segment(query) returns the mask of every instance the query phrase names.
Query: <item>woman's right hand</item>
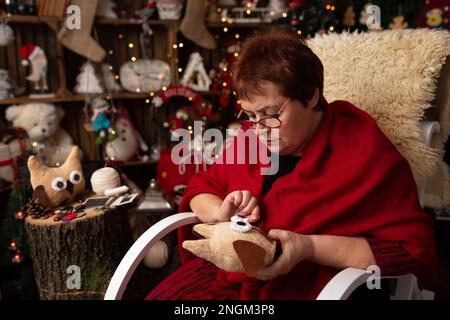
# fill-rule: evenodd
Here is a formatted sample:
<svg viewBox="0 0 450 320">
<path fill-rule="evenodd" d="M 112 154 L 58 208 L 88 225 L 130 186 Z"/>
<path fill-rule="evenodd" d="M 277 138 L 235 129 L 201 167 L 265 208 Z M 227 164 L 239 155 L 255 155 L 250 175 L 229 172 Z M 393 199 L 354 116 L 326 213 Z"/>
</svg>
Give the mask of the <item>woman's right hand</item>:
<svg viewBox="0 0 450 320">
<path fill-rule="evenodd" d="M 247 190 L 237 190 L 228 194 L 225 198 L 218 210 L 217 215 L 219 221 L 230 221 L 231 216 L 238 214 L 247 217 L 250 223 L 255 223 L 260 217 L 260 211 L 257 198 L 253 196 L 251 192 Z"/>
</svg>

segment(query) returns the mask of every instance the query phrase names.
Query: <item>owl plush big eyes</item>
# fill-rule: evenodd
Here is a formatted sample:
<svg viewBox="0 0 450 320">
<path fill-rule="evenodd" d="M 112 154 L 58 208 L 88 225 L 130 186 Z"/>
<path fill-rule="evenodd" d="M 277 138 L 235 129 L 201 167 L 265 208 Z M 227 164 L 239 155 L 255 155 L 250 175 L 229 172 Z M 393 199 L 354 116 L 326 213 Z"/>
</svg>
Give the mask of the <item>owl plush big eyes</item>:
<svg viewBox="0 0 450 320">
<path fill-rule="evenodd" d="M 30 173 L 30 178 L 33 191 L 32 199 L 40 199 L 40 203 L 49 208 L 52 209 L 61 205 L 67 205 L 74 201 L 77 195 L 81 194 L 85 189 L 85 179 L 82 173 L 82 169 L 80 159 L 80 151 L 78 147 L 74 147 L 64 164 L 59 167 L 48 167 L 40 162 L 36 157 L 30 156 L 28 160 L 28 166 Z"/>
</svg>

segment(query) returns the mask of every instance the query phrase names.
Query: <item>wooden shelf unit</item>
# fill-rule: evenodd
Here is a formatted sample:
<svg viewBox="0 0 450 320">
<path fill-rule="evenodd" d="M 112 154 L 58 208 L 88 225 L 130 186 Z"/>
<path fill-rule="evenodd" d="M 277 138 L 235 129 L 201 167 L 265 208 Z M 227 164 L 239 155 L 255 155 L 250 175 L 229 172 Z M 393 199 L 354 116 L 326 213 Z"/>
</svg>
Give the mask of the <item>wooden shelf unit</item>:
<svg viewBox="0 0 450 320">
<path fill-rule="evenodd" d="M 2 14 L 0 17 L 0 21 L 11 23 L 40 24 L 44 23 L 63 22 L 65 18 L 51 17 L 34 16 L 26 15 L 8 15 Z M 142 22 L 141 20 L 130 18 L 97 18 L 95 21 L 96 24 L 101 25 L 135 25 L 140 26 Z M 164 26 L 168 28 L 178 27 L 180 23 L 179 21 L 171 20 L 162 20 L 150 19 L 145 21 L 151 26 Z"/>
<path fill-rule="evenodd" d="M 0 128 L 8 126 L 2 114 L 7 107 L 14 104 L 37 103 L 50 103 L 57 104 L 63 107 L 66 113 L 61 124 L 73 139 L 75 144 L 79 145 L 84 153 L 86 161 L 96 161 L 101 160 L 100 148 L 95 144 L 95 134 L 85 129 L 86 117 L 82 107 L 87 96 L 73 93 L 79 69 L 86 59 L 63 47 L 57 39 L 57 34 L 64 24 L 65 18 L 18 15 L 9 15 L 1 14 L 0 22 L 7 22 L 13 29 L 15 37 L 14 41 L 7 46 L 0 48 L 0 68 L 9 70 L 11 76 L 20 87 L 24 87 L 28 94 L 31 85 L 26 79 L 29 70 L 21 66 L 19 48 L 27 43 L 33 43 L 43 48 L 47 55 L 48 61 L 48 81 L 53 97 L 30 97 L 26 95 L 9 99 L 0 99 Z M 141 30 L 141 22 L 135 19 L 122 18 L 118 19 L 96 18 L 93 35 L 108 54 L 103 62 L 114 66 L 113 74 L 119 74 L 120 67 L 126 62 L 131 61 L 131 57 L 159 59 L 165 61 L 170 64 L 172 75 L 172 85 L 177 85 L 179 81 L 179 74 L 177 64 L 173 61 L 178 60 L 178 54 L 173 45 L 177 40 L 180 22 L 176 21 L 154 20 L 147 21 L 154 32 L 150 55 L 146 55 L 140 44 L 139 37 Z M 149 105 L 151 98 L 150 92 L 143 93 L 123 92 L 114 92 L 96 95 L 108 100 L 113 98 L 115 106 L 124 106 L 130 114 L 131 120 L 149 146 L 156 142 L 156 128 L 152 125 Z M 130 17 L 135 10 L 144 7 L 146 0 L 127 2 Z M 126 167 L 154 164 L 151 162 L 137 162 L 120 165 Z M 130 48 L 128 43 L 134 43 L 134 47 Z"/>
<path fill-rule="evenodd" d="M 71 96 L 59 97 L 55 96 L 55 97 L 38 98 L 33 98 L 26 96 L 0 100 L 0 105 L 8 105 L 22 103 L 57 103 L 80 102 L 85 101 L 87 96 L 83 95 L 69 95 Z M 119 92 L 117 93 L 113 93 L 111 96 L 107 94 L 99 94 L 91 95 L 89 96 L 102 97 L 108 100 L 112 98 L 115 99 L 146 99 L 150 97 L 150 94 L 146 94 L 123 92 Z"/>
<path fill-rule="evenodd" d="M 39 16 L 23 15 L 9 15 L 4 14 L 0 15 L 0 21 L 9 23 L 36 24 L 46 23 L 53 22 L 62 22 L 63 19 L 55 17 L 43 17 Z"/>
<path fill-rule="evenodd" d="M 7 99 L 0 99 L 0 106 L 7 106 L 15 104 L 34 103 L 61 103 L 78 102 L 82 102 L 86 100 L 87 95 L 68 95 L 70 96 L 58 97 L 59 96 L 51 97 L 46 97 L 40 98 L 38 97 L 32 98 L 28 96 L 18 97 Z M 102 97 L 107 100 L 113 99 L 116 100 L 151 100 L 152 96 L 148 92 L 147 94 L 143 93 L 121 92 L 114 92 L 110 95 L 106 93 L 91 95 L 90 96 L 98 97 Z M 216 95 L 219 93 L 212 91 L 198 91 L 202 95 Z M 158 91 L 153 94 L 157 95 Z"/>
<path fill-rule="evenodd" d="M 28 92 L 30 85 L 26 79 L 28 70 L 21 66 L 19 51 L 20 47 L 27 43 L 33 43 L 42 47 L 47 54 L 49 62 L 49 70 L 48 75 L 50 88 L 55 97 L 32 98 L 24 96 L 0 100 L 0 128 L 7 125 L 1 116 L 8 105 L 41 102 L 61 105 L 67 113 L 62 122 L 62 126 L 82 149 L 87 161 L 101 161 L 99 147 L 95 145 L 95 134 L 84 129 L 86 121 L 82 106 L 87 96 L 74 94 L 73 90 L 80 67 L 86 60 L 62 46 L 56 37 L 64 22 L 64 18 L 14 15 L 10 16 L 2 14 L 0 21 L 8 22 L 13 29 L 16 38 L 14 42 L 5 47 L 0 47 L 0 68 L 10 70 L 11 77 Z M 172 74 L 172 85 L 178 85 L 180 76 L 177 67 L 186 67 L 190 52 L 199 51 L 204 58 L 206 67 L 217 65 L 224 53 L 223 48 L 216 50 L 209 50 L 201 48 L 184 38 L 180 31 L 181 21 L 149 20 L 147 22 L 154 32 L 150 58 L 166 61 L 170 65 Z M 104 63 L 114 66 L 113 73 L 118 75 L 120 66 L 134 58 L 140 59 L 145 57 L 140 44 L 141 21 L 130 18 L 111 19 L 107 18 L 96 18 L 93 35 L 107 53 Z M 157 131 L 151 123 L 151 111 L 148 107 L 151 97 L 150 93 L 113 92 L 110 98 L 107 93 L 96 95 L 115 101 L 115 106 L 125 106 L 130 114 L 133 123 L 149 146 L 157 141 Z M 207 23 L 207 27 L 219 38 L 228 36 L 219 28 L 242 28 L 239 32 L 250 33 L 254 27 L 261 27 L 261 24 L 253 23 Z M 134 10 L 144 7 L 146 0 L 126 1 L 128 7 L 127 15 L 132 16 Z M 120 165 L 127 168 L 151 165 L 155 162 L 142 162 L 138 161 Z M 199 94 L 217 99 L 218 92 L 206 91 Z M 172 45 L 184 42 L 184 48 L 177 48 Z M 128 47 L 130 43 L 134 44 L 133 48 Z M 125 4 L 125 0 L 118 0 Z"/>
<path fill-rule="evenodd" d="M 243 23 L 243 22 L 238 23 L 232 22 L 233 23 L 225 22 L 207 22 L 207 27 L 212 29 L 217 28 L 225 28 L 223 27 L 232 28 L 244 28 L 242 29 L 249 28 L 260 28 L 266 26 L 270 26 L 271 24 L 270 23 L 258 22 L 247 22 Z"/>
</svg>

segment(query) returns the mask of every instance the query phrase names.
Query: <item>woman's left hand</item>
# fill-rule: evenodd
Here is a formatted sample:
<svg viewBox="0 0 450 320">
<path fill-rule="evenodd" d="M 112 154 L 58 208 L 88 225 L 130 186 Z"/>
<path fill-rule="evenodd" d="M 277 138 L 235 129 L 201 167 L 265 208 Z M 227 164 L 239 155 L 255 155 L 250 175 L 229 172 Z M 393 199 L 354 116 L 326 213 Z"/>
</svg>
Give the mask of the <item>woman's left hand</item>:
<svg viewBox="0 0 450 320">
<path fill-rule="evenodd" d="M 268 233 L 270 238 L 277 240 L 281 243 L 282 251 L 281 255 L 275 260 L 273 264 L 261 270 L 257 274 L 257 278 L 261 280 L 270 280 L 280 275 L 285 274 L 292 270 L 299 262 L 309 259 L 313 254 L 313 245 L 312 238 L 308 235 L 304 235 L 284 230 L 274 229 Z"/>
</svg>

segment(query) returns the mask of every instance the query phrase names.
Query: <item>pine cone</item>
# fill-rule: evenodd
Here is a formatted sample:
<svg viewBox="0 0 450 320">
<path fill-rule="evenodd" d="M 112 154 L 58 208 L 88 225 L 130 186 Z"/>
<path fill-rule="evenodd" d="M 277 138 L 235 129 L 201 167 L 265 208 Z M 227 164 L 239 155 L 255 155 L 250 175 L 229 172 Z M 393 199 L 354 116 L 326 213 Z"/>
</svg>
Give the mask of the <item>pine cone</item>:
<svg viewBox="0 0 450 320">
<path fill-rule="evenodd" d="M 48 208 L 47 208 L 40 203 L 39 199 L 30 199 L 27 204 L 26 207 L 26 212 L 28 216 L 34 219 L 44 218 L 48 217 L 47 212 L 48 212 Z"/>
</svg>

